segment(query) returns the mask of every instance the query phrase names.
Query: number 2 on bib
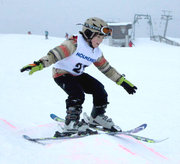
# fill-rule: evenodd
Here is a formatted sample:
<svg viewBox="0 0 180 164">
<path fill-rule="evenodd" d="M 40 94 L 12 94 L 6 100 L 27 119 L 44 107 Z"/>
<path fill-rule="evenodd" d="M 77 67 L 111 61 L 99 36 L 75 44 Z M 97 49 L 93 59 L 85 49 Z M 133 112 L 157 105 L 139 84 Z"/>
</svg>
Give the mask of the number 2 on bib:
<svg viewBox="0 0 180 164">
<path fill-rule="evenodd" d="M 87 67 L 87 65 L 83 65 L 82 63 L 78 63 L 74 66 L 76 67 L 72 70 L 75 72 L 79 74 L 80 73 L 84 71 L 85 67 Z"/>
</svg>

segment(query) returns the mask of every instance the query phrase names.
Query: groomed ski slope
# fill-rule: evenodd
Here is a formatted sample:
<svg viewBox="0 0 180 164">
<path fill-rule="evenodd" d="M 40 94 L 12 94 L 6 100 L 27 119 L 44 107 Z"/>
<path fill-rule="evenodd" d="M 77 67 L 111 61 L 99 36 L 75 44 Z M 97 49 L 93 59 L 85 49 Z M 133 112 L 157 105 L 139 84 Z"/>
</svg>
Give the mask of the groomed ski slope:
<svg viewBox="0 0 180 164">
<path fill-rule="evenodd" d="M 180 108 L 179 104 L 180 96 L 180 48 L 164 44 L 151 41 L 147 38 L 136 39 L 134 48 L 128 48 L 110 47 L 104 44 L 100 45 L 108 62 L 121 73 L 126 74 L 126 78 L 138 87 L 137 95 L 128 95 L 123 88 L 117 85 L 108 79 L 92 65 L 85 70 L 98 79 L 104 84 L 109 96 L 109 105 L 107 111 L 107 115 L 113 119 L 115 123 L 125 130 L 133 128 L 143 123 L 147 123 L 148 127 L 143 131 L 137 134 L 157 139 L 169 138 L 168 140 L 155 144 L 140 142 L 130 137 L 125 136 L 115 137 L 104 135 L 99 135 L 73 140 L 48 142 L 46 146 L 32 143 L 23 139 L 21 135 L 26 134 L 32 137 L 45 137 L 52 136 L 58 128 L 57 123 L 50 119 L 49 114 L 54 113 L 60 116 L 64 117 L 66 113 L 65 106 L 65 100 L 67 96 L 53 81 L 51 73 L 51 67 L 45 69 L 30 76 L 26 73 L 20 73 L 20 68 L 46 55 L 48 51 L 61 43 L 65 38 L 56 38 L 50 37 L 50 40 L 45 40 L 44 36 L 11 34 L 7 35 L 1 34 L 0 37 L 0 126 L 0 164 L 42 164 L 105 164 L 156 164 L 165 163 L 176 164 L 180 163 L 180 144 L 179 140 L 180 136 Z M 92 106 L 92 97 L 86 94 L 86 100 L 83 106 L 83 111 L 90 113 Z"/>
</svg>

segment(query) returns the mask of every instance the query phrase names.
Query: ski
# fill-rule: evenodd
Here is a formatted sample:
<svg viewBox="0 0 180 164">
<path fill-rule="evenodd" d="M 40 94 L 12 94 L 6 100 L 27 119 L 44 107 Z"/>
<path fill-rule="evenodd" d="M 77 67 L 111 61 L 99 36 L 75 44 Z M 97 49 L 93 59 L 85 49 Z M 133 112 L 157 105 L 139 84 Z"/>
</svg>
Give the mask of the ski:
<svg viewBox="0 0 180 164">
<path fill-rule="evenodd" d="M 143 124 L 133 129 L 125 131 L 119 132 L 110 132 L 100 127 L 92 127 L 95 129 L 101 131 L 106 132 L 106 134 L 115 136 L 119 134 L 124 134 L 132 137 L 138 140 L 143 141 L 149 143 L 156 143 L 161 142 L 167 139 L 169 138 L 167 138 L 160 140 L 153 139 L 141 136 L 136 135 L 133 133 L 137 133 L 143 130 L 147 127 L 147 124 Z M 83 114 L 83 118 L 87 124 L 88 123 L 89 123 L 90 118 L 87 114 L 87 113 L 84 112 Z"/>
<path fill-rule="evenodd" d="M 35 138 L 31 138 L 31 137 L 27 135 L 23 135 L 22 137 L 27 140 L 38 144 L 45 145 L 48 143 L 44 143 L 40 141 L 43 141 L 58 140 L 63 140 L 61 141 L 68 139 L 69 140 L 70 139 L 74 139 L 81 138 L 92 135 L 94 134 L 81 135 L 75 134 L 73 134 L 69 136 L 55 137 L 47 137 Z"/>
<path fill-rule="evenodd" d="M 149 143 L 158 143 L 166 140 L 169 138 L 162 139 L 156 140 L 158 139 L 153 139 L 141 136 L 139 136 L 132 134 L 128 134 L 128 136 L 130 136 L 138 140 L 143 141 Z"/>
<path fill-rule="evenodd" d="M 48 137 L 36 138 L 32 138 L 26 135 L 23 135 L 23 138 L 27 140 L 38 144 L 45 145 L 48 143 L 41 142 L 44 141 L 56 140 L 60 140 L 64 141 L 62 140 L 76 139 L 85 137 L 93 135 L 99 135 L 106 134 L 114 136 L 117 136 L 118 137 L 116 133 L 115 135 L 111 133 L 98 133 L 96 134 L 88 134 L 82 135 L 74 134 L 69 136 L 55 137 Z M 122 132 L 118 134 L 122 135 L 129 136 L 137 140 L 142 141 L 149 143 L 158 143 L 168 139 L 169 138 L 167 138 L 160 140 L 153 139 L 145 137 L 139 136 L 132 134 L 125 134 Z"/>
<path fill-rule="evenodd" d="M 143 124 L 139 126 L 130 130 L 125 131 L 121 132 L 111 132 L 102 128 L 103 127 L 90 127 L 92 128 L 99 131 L 102 131 L 111 135 L 122 134 L 122 133 L 124 134 L 137 133 L 143 130 L 147 127 L 147 124 Z M 50 114 L 50 117 L 54 120 L 58 122 L 60 122 L 64 123 L 65 120 L 61 118 L 54 114 Z M 83 113 L 83 117 L 85 122 L 88 123 L 89 117 L 86 113 Z"/>
<path fill-rule="evenodd" d="M 143 130 L 147 127 L 147 124 L 143 124 L 139 126 L 130 130 L 124 131 L 123 132 L 124 134 L 137 133 Z M 86 123 L 89 124 L 90 117 L 88 116 L 86 112 L 83 113 L 83 118 Z M 110 132 L 107 130 L 102 128 L 102 127 L 97 126 L 95 127 L 91 127 L 97 130 L 103 131 L 106 132 Z M 111 133 L 117 134 L 120 132 L 113 132 Z"/>
<path fill-rule="evenodd" d="M 119 132 L 111 132 L 102 128 L 103 127 L 91 127 L 94 128 L 94 129 L 102 132 L 104 133 L 99 133 L 98 131 L 98 134 L 105 134 L 114 136 L 121 135 L 127 135 L 132 137 L 138 140 L 143 141 L 149 143 L 158 143 L 163 141 L 167 139 L 169 138 L 167 138 L 160 140 L 153 139 L 141 136 L 136 135 L 133 133 L 137 133 L 143 130 L 147 127 L 147 124 L 143 124 L 139 126 L 130 130 Z M 54 114 L 50 114 L 50 117 L 54 120 L 58 122 L 60 122 L 64 123 L 65 120 L 61 118 Z M 89 116 L 85 113 L 83 113 L 83 118 L 86 123 L 90 122 L 89 121 Z"/>
<path fill-rule="evenodd" d="M 125 131 L 119 132 L 111 132 L 107 130 L 103 130 L 105 129 L 95 127 L 96 130 L 98 130 L 98 133 L 96 134 L 83 134 L 79 135 L 76 133 L 77 134 L 73 134 L 66 136 L 68 135 L 63 135 L 60 137 L 49 137 L 35 138 L 31 138 L 31 137 L 27 135 L 23 135 L 23 138 L 27 140 L 38 144 L 44 145 L 48 144 L 41 141 L 57 140 L 61 140 L 76 139 L 85 137 L 93 135 L 100 135 L 105 134 L 117 137 L 119 137 L 123 135 L 127 136 L 132 137 L 137 140 L 142 141 L 149 143 L 158 143 L 163 141 L 167 139 L 169 139 L 168 138 L 160 140 L 153 139 L 141 136 L 136 135 L 133 133 L 136 133 L 140 131 L 145 129 L 147 125 L 148 124 L 143 124 L 133 129 Z M 50 117 L 54 120 L 58 122 L 64 123 L 65 120 L 59 117 L 54 114 L 51 114 Z M 88 121 L 88 117 L 84 119 L 87 119 Z"/>
<path fill-rule="evenodd" d="M 26 135 L 23 135 L 23 138 L 27 140 L 38 144 L 45 145 L 47 144 L 41 141 L 57 140 L 60 140 L 75 139 L 81 138 L 93 135 L 100 135 L 105 134 L 113 136 L 115 136 L 120 137 L 117 135 L 123 135 L 127 136 L 132 137 L 135 139 L 149 143 L 156 143 L 161 142 L 167 139 L 167 138 L 162 140 L 158 140 L 145 137 L 141 136 L 134 135 L 134 133 L 136 133 L 146 128 L 147 124 L 142 124 L 136 128 L 129 130 L 121 132 L 111 132 L 103 129 L 95 128 L 95 129 L 99 131 L 97 134 L 84 134 L 80 135 L 76 134 L 78 133 L 74 134 L 68 136 L 66 135 L 59 137 L 48 137 L 36 138 L 32 138 Z M 60 122 L 64 123 L 64 119 L 61 118 L 54 114 L 51 114 L 50 117 L 54 120 L 58 122 Z"/>
</svg>

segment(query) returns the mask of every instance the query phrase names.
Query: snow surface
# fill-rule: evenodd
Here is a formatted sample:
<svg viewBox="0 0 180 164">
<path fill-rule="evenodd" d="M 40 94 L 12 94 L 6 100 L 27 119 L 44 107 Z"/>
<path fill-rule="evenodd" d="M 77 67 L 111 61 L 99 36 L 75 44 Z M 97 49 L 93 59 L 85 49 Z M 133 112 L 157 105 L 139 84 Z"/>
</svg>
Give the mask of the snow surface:
<svg viewBox="0 0 180 164">
<path fill-rule="evenodd" d="M 30 77 L 27 72 L 20 74 L 20 68 L 46 55 L 48 51 L 61 43 L 65 39 L 61 38 L 52 38 L 45 40 L 44 36 L 8 34 L 0 36 L 0 49 L 1 53 L 0 68 L 0 164 L 7 164 L 85 164 L 83 163 L 92 164 L 135 164 L 168 163 L 173 164 L 180 163 L 180 140 L 180 102 L 180 48 L 164 44 L 151 41 L 146 38 L 137 39 L 135 42 L 135 47 L 130 48 L 110 47 L 104 44 L 100 45 L 103 51 L 105 56 L 112 66 L 116 68 L 121 73 L 126 74 L 126 78 L 137 86 L 139 91 L 134 95 L 128 95 L 124 89 L 107 78 L 93 66 L 86 68 L 86 72 L 90 73 L 104 84 L 109 96 L 109 105 L 107 111 L 107 115 L 113 119 L 115 123 L 125 130 L 130 129 L 143 123 L 148 123 L 147 129 L 139 133 L 140 135 L 158 139 L 169 137 L 169 139 L 160 143 L 153 144 L 141 142 L 126 136 L 115 137 L 104 135 L 89 136 L 84 138 L 71 140 L 50 142 L 45 146 L 29 142 L 22 138 L 23 133 L 34 137 L 45 137 L 52 136 L 58 128 L 57 124 L 49 117 L 49 113 L 54 113 L 60 116 L 64 117 L 66 113 L 65 106 L 65 100 L 67 96 L 55 83 L 52 77 L 50 67 L 35 73 Z M 86 94 L 86 100 L 83 106 L 83 111 L 90 114 L 92 106 L 92 97 Z"/>
</svg>

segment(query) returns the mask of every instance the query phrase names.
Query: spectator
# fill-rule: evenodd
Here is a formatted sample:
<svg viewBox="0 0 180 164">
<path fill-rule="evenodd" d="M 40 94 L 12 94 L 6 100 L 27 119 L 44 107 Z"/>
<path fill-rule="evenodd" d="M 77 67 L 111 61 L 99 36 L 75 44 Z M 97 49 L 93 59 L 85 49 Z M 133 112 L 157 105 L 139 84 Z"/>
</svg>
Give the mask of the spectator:
<svg viewBox="0 0 180 164">
<path fill-rule="evenodd" d="M 45 31 L 45 39 L 48 39 L 49 32 L 47 31 Z"/>
</svg>

